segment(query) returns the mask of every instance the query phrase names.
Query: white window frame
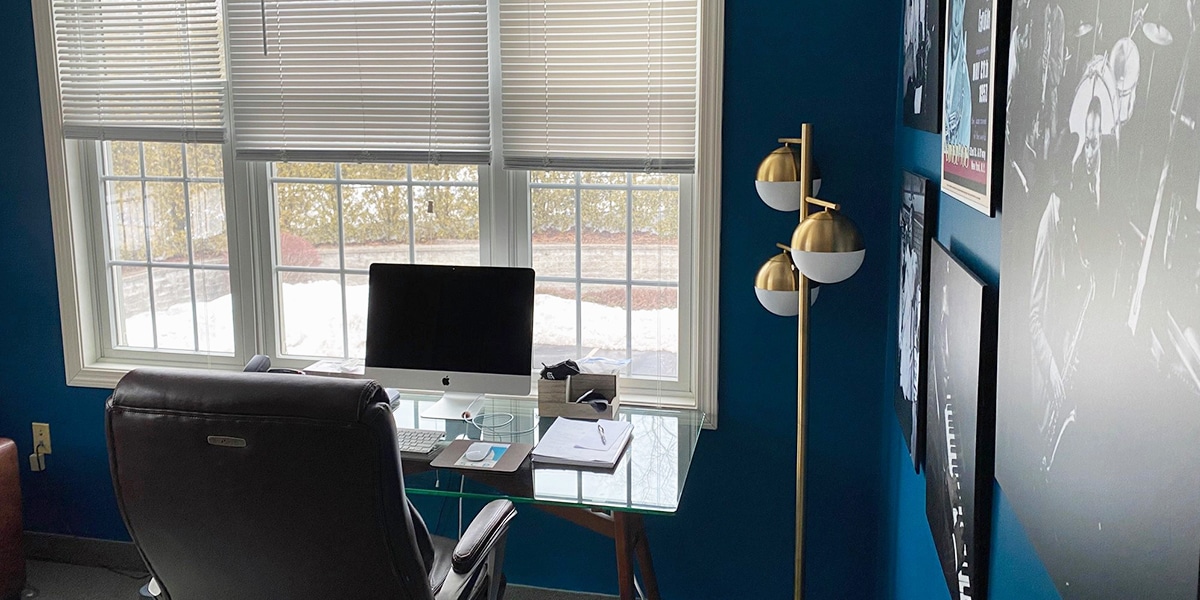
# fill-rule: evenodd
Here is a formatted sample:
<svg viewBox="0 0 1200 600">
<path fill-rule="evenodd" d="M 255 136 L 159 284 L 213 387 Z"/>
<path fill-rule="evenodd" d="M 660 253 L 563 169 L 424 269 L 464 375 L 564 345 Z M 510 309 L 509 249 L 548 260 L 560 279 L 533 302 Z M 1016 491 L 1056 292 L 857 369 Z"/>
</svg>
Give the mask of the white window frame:
<svg viewBox="0 0 1200 600">
<path fill-rule="evenodd" d="M 65 139 L 61 119 L 50 1 L 31 0 L 32 6 L 58 286 L 66 381 L 69 386 L 111 389 L 130 369 L 150 365 L 239 370 L 256 348 L 275 348 L 266 331 L 274 316 L 270 271 L 271 236 L 260 233 L 271 229 L 269 202 L 260 201 L 268 190 L 267 164 L 234 161 L 231 145 L 225 143 L 225 193 L 231 288 L 234 297 L 235 349 L 233 356 L 190 355 L 185 353 L 104 351 L 102 330 L 110 320 L 102 314 L 108 282 L 103 266 L 103 236 L 95 194 L 100 190 L 97 153 L 82 142 Z M 681 367 L 679 386 L 669 386 L 649 380 L 628 380 L 626 401 L 663 406 L 694 406 L 707 413 L 706 428 L 716 428 L 718 412 L 718 317 L 721 172 L 721 122 L 724 0 L 700 0 L 699 118 L 696 175 L 684 178 L 694 187 L 694 202 L 681 202 L 681 223 L 692 235 L 680 237 L 680 356 L 691 367 L 686 377 Z M 532 260 L 530 244 L 513 241 L 529 239 L 528 178 L 525 171 L 504 171 L 498 159 L 492 167 L 480 167 L 481 264 L 528 266 Z M 682 213 L 692 210 L 686 222 Z"/>
</svg>

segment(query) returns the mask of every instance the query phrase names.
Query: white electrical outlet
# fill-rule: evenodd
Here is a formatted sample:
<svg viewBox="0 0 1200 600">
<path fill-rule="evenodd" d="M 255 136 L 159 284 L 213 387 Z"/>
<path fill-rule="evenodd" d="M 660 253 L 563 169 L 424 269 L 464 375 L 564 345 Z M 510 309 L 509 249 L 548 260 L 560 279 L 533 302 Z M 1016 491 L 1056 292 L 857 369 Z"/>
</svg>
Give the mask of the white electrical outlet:
<svg viewBox="0 0 1200 600">
<path fill-rule="evenodd" d="M 52 453 L 49 424 L 45 423 L 36 423 L 32 423 L 33 437 L 34 453 L 47 455 Z"/>
</svg>

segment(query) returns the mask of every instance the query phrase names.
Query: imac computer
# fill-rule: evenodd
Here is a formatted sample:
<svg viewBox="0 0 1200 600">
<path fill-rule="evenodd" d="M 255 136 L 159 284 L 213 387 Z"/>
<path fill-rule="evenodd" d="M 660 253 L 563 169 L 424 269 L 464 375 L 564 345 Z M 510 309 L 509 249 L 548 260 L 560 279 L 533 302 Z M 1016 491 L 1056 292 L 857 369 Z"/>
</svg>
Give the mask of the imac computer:
<svg viewBox="0 0 1200 600">
<path fill-rule="evenodd" d="M 530 393 L 534 302 L 534 270 L 525 268 L 445 266 L 373 263 L 370 267 L 364 374 L 386 387 L 444 392 L 442 399 L 422 413 L 429 418 L 470 418 L 477 413 L 485 393 L 524 395 Z"/>
</svg>

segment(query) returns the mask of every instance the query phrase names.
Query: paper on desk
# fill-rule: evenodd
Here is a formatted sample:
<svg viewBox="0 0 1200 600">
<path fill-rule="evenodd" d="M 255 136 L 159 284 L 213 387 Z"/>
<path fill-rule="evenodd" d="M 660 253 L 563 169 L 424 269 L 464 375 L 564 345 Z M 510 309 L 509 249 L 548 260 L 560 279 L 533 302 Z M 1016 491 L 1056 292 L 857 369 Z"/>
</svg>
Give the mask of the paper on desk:
<svg viewBox="0 0 1200 600">
<path fill-rule="evenodd" d="M 631 436 L 632 424 L 628 422 L 607 420 L 591 421 L 572 420 L 559 417 L 544 434 L 532 453 L 535 461 L 545 463 L 584 466 L 614 466 Z M 598 426 L 604 428 L 604 441 L 601 440 Z"/>
</svg>

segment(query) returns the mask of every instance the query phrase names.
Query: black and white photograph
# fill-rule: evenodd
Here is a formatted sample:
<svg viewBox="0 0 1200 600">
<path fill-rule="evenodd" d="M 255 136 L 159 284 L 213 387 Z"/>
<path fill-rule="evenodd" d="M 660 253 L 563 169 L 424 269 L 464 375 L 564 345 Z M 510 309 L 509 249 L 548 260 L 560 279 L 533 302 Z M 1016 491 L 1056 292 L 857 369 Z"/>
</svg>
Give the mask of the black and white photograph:
<svg viewBox="0 0 1200 600">
<path fill-rule="evenodd" d="M 904 98 L 903 121 L 906 126 L 934 133 L 941 132 L 941 112 L 942 27 L 942 0 L 905 0 L 903 77 L 904 83 Z"/>
<path fill-rule="evenodd" d="M 942 146 L 942 189 L 950 196 L 991 217 L 997 205 L 1002 177 L 1004 145 L 1004 120 L 1007 79 L 1003 77 L 1009 57 L 1007 42 L 1011 34 L 1007 29 L 1009 2 L 997 0 L 948 0 L 946 16 Z"/>
<path fill-rule="evenodd" d="M 994 300 L 988 288 L 937 242 L 931 250 L 929 287 L 930 321 L 927 415 L 926 470 L 926 514 L 952 600 L 980 600 L 985 597 L 993 472 L 994 424 L 995 324 Z"/>
<path fill-rule="evenodd" d="M 927 321 L 928 265 L 932 233 L 936 227 L 937 188 L 933 182 L 916 174 L 905 171 L 902 175 L 902 195 L 899 218 L 900 238 L 900 281 L 898 315 L 897 360 L 897 388 L 894 395 L 894 408 L 915 469 L 919 471 L 924 442 L 925 351 L 927 334 Z"/>
<path fill-rule="evenodd" d="M 997 445 L 997 478 L 1063 599 L 1110 600 L 1140 597 L 1195 600 L 1200 590 L 1200 203 L 1200 1 L 1191 0 L 1013 0 L 1002 236 Z"/>
</svg>

